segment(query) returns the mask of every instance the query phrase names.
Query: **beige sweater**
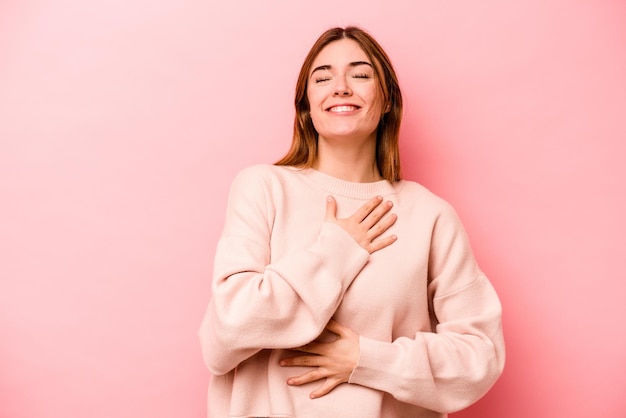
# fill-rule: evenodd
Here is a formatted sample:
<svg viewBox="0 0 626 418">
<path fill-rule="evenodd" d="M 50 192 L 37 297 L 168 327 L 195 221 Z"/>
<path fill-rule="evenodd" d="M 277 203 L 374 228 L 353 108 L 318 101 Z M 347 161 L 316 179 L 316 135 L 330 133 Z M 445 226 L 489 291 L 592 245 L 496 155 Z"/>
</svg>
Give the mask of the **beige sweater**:
<svg viewBox="0 0 626 418">
<path fill-rule="evenodd" d="M 495 291 L 475 262 L 464 229 L 452 207 L 415 182 L 350 183 L 313 170 L 261 165 L 242 170 L 232 184 L 224 229 L 215 255 L 212 297 L 199 332 L 205 362 L 212 374 L 208 398 L 209 417 L 381 418 L 439 418 L 470 405 L 486 393 L 502 372 L 505 357 L 501 325 L 501 307 Z M 321 385 L 320 381 L 300 386 L 287 386 L 286 378 L 302 374 L 306 367 L 279 367 L 279 359 L 295 354 L 290 348 L 301 346 L 317 338 L 331 317 L 360 334 L 360 359 L 348 382 L 340 385 L 323 397 L 311 400 L 308 393 Z M 337 225 L 324 221 L 326 196 L 336 197 L 339 218 L 347 217 L 376 194 L 393 201 L 398 220 L 387 232 L 398 235 L 396 243 L 370 255 Z"/>
</svg>

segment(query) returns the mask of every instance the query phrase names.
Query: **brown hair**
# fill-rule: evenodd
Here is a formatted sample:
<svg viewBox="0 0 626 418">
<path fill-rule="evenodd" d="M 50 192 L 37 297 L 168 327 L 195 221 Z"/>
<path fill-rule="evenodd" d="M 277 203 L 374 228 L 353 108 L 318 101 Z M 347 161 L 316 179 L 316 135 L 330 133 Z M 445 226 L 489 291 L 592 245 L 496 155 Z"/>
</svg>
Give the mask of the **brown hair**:
<svg viewBox="0 0 626 418">
<path fill-rule="evenodd" d="M 350 26 L 345 28 L 333 28 L 328 30 L 321 35 L 310 50 L 303 64 L 298 77 L 295 95 L 295 115 L 293 139 L 290 150 L 276 165 L 286 165 L 302 167 L 311 167 L 317 154 L 317 135 L 310 114 L 310 107 L 307 96 L 308 76 L 314 60 L 323 48 L 333 42 L 343 39 L 351 39 L 357 42 L 372 62 L 383 98 L 383 106 L 390 110 L 382 115 L 377 128 L 376 161 L 378 170 L 383 178 L 392 182 L 397 181 L 401 179 L 399 148 L 398 143 L 400 126 L 402 115 L 402 98 L 396 74 L 388 57 L 382 48 L 373 37 L 363 30 L 357 27 Z"/>
</svg>

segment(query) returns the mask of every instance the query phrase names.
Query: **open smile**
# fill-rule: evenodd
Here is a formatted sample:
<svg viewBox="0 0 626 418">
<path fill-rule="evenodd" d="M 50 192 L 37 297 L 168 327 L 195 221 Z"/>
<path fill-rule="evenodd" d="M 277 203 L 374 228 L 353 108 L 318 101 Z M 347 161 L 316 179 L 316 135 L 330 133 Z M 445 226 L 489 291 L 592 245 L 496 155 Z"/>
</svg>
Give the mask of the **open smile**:
<svg viewBox="0 0 626 418">
<path fill-rule="evenodd" d="M 353 112 L 359 109 L 360 109 L 360 107 L 355 105 L 335 105 L 325 110 L 334 113 L 342 113 Z"/>
</svg>

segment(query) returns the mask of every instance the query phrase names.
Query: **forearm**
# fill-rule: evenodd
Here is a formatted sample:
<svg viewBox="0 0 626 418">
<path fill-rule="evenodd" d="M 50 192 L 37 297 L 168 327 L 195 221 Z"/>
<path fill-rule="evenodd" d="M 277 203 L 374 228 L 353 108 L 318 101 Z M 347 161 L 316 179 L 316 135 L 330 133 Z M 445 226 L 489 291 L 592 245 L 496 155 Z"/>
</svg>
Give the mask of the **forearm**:
<svg viewBox="0 0 626 418">
<path fill-rule="evenodd" d="M 487 280 L 482 277 L 465 290 L 466 294 L 449 295 L 446 309 L 454 312 L 439 325 L 436 332 L 418 332 L 414 338 L 402 337 L 390 343 L 360 337 L 360 359 L 350 378 L 350 383 L 358 384 L 389 393 L 400 401 L 445 413 L 465 408 L 483 396 L 501 374 L 504 363 L 504 345 L 501 329 L 500 315 L 501 311 L 497 297 Z M 475 300 L 473 305 L 462 302 L 468 297 Z"/>
<path fill-rule="evenodd" d="M 226 373 L 262 348 L 292 348 L 308 343 L 320 334 L 340 303 L 345 291 L 369 258 L 369 254 L 355 243 L 351 237 L 335 225 L 324 223 L 317 243 L 307 249 L 298 251 L 277 262 L 264 266 L 258 256 L 261 250 L 250 242 L 244 243 L 240 240 L 227 238 L 221 241 L 216 257 L 216 278 L 214 283 L 212 300 L 199 333 L 207 366 L 216 374 Z"/>
</svg>

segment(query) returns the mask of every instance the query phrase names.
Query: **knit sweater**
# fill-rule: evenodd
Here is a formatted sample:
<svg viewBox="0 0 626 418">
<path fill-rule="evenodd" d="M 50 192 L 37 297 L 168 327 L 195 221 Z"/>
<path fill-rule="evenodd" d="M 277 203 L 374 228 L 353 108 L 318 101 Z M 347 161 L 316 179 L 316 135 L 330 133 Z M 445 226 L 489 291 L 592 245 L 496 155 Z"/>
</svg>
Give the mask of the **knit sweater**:
<svg viewBox="0 0 626 418">
<path fill-rule="evenodd" d="M 209 417 L 382 418 L 440 418 L 470 405 L 486 393 L 502 372 L 505 357 L 501 323 L 501 305 L 493 287 L 477 265 L 462 225 L 452 207 L 422 186 L 412 181 L 356 183 L 340 180 L 313 169 L 260 165 L 241 170 L 232 184 L 223 232 L 215 254 L 212 296 L 199 332 L 204 360 L 211 373 L 208 404 Z M 303 374 L 308 367 L 280 367 L 279 360 L 299 353 L 290 349 L 301 346 L 318 338 L 331 318 L 359 333 L 360 357 L 347 383 L 340 384 L 325 396 L 311 400 L 308 394 L 324 382 L 318 381 L 299 386 L 286 385 L 287 378 Z M 346 218 L 377 194 L 394 203 L 392 212 L 398 215 L 396 223 L 383 235 L 396 234 L 397 242 L 370 255 L 340 226 L 324 220 L 327 195 L 336 197 L 338 218 Z"/>
</svg>

